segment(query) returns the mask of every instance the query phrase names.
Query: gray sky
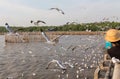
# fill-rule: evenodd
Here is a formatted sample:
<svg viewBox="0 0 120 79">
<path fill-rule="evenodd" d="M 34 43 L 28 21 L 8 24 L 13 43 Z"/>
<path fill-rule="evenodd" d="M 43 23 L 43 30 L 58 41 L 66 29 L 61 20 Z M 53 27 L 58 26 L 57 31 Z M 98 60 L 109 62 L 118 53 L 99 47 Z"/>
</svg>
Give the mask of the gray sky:
<svg viewBox="0 0 120 79">
<path fill-rule="evenodd" d="M 104 18 L 109 18 L 109 21 L 120 21 L 120 0 L 0 0 L 0 25 L 4 25 L 6 22 L 10 24 L 10 25 L 19 26 L 30 26 L 34 25 L 30 23 L 31 20 L 35 21 L 40 20 L 44 21 L 48 24 L 40 24 L 41 26 L 44 25 L 62 25 L 66 23 L 66 22 L 70 22 L 74 21 L 78 23 L 92 22 L 96 22 L 103 21 Z M 56 7 L 62 9 L 65 13 L 65 15 L 64 15 L 59 12 L 55 10 L 51 10 L 49 9 L 54 7 Z"/>
</svg>

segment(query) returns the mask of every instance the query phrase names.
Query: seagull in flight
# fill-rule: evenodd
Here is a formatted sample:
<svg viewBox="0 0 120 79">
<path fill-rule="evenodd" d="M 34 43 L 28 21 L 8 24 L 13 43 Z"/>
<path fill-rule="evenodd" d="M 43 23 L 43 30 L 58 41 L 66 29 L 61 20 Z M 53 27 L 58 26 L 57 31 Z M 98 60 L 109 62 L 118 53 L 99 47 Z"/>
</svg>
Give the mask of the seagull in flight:
<svg viewBox="0 0 120 79">
<path fill-rule="evenodd" d="M 15 32 L 20 29 L 12 30 L 8 23 L 5 23 L 5 26 L 6 30 L 10 33 L 8 34 L 12 34 L 19 35 L 19 33 Z"/>
<path fill-rule="evenodd" d="M 41 28 L 41 33 L 43 37 L 44 37 L 48 44 L 53 44 L 53 45 L 57 43 L 57 40 L 61 35 L 51 40 L 50 39 L 42 29 Z"/>
<path fill-rule="evenodd" d="M 63 14 L 64 15 L 65 14 L 61 9 L 57 8 L 50 8 L 50 10 L 54 10 L 54 9 Z"/>
<path fill-rule="evenodd" d="M 30 22 L 31 23 L 35 23 L 33 24 L 38 26 L 40 22 L 41 23 L 46 24 L 46 22 L 39 20 L 36 21 L 38 22 L 34 22 L 32 19 Z"/>
<path fill-rule="evenodd" d="M 5 27 L 6 29 L 9 33 L 13 33 L 13 31 L 8 24 L 9 23 L 5 23 Z"/>
<path fill-rule="evenodd" d="M 66 68 L 60 61 L 53 59 L 53 60 L 49 62 L 46 68 L 47 70 L 51 64 L 54 63 L 58 64 L 58 65 L 61 69 L 66 70 Z"/>
</svg>

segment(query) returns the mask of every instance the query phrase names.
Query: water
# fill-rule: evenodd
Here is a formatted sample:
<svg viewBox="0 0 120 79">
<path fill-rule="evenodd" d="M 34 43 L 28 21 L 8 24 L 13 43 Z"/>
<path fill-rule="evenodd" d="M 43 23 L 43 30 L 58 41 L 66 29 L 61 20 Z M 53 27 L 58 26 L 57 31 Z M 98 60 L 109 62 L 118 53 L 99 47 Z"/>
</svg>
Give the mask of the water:
<svg viewBox="0 0 120 79">
<path fill-rule="evenodd" d="M 97 35 L 87 36 L 89 35 L 65 35 L 61 37 L 60 36 L 59 42 L 54 46 L 55 45 L 50 45 L 44 42 L 20 43 L 5 43 L 4 40 L 4 36 L 0 36 L 0 79 L 83 79 L 87 78 L 89 79 L 93 79 L 94 71 L 96 69 L 97 63 L 98 61 L 99 63 L 102 58 L 103 60 L 104 46 L 104 41 L 105 43 L 103 36 Z M 67 69 L 66 71 L 62 70 L 59 66 L 55 64 L 51 64 L 49 68 L 50 69 L 46 69 L 47 66 L 49 61 L 54 60 L 52 59 L 59 60 L 63 64 L 66 62 L 74 66 L 73 68 L 72 68 L 67 65 L 64 65 L 68 68 Z"/>
</svg>

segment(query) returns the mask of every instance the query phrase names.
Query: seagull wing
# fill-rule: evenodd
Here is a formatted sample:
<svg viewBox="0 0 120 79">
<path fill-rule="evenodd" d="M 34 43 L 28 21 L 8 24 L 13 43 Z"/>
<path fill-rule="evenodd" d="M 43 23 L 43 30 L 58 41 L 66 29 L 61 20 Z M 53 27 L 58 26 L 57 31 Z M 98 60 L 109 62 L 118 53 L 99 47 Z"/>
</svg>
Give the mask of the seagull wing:
<svg viewBox="0 0 120 79">
<path fill-rule="evenodd" d="M 66 69 L 67 68 L 63 66 L 60 61 L 56 60 L 53 59 L 53 60 L 49 62 L 46 68 L 47 70 L 52 63 L 57 63 L 60 68 L 62 69 Z"/>
<path fill-rule="evenodd" d="M 59 66 L 60 68 L 65 69 L 67 68 L 65 67 L 57 60 L 56 61 L 56 62 Z"/>
<path fill-rule="evenodd" d="M 39 20 L 38 19 L 37 23 L 41 23 L 39 22 L 46 24 L 46 22 Z"/>
<path fill-rule="evenodd" d="M 60 35 L 56 37 L 51 40 L 54 41 L 60 38 L 62 35 Z"/>
<path fill-rule="evenodd" d="M 61 10 L 58 11 L 61 12 L 62 14 L 66 14 Z"/>
<path fill-rule="evenodd" d="M 46 22 L 42 21 L 39 22 L 46 24 Z"/>
<path fill-rule="evenodd" d="M 45 32 L 41 32 L 42 35 L 46 40 L 48 43 L 50 40 L 46 34 Z"/>
<path fill-rule="evenodd" d="M 50 10 L 53 10 L 54 9 L 63 14 L 65 14 L 61 9 L 57 8 L 50 8 Z"/>
<path fill-rule="evenodd" d="M 8 29 L 9 33 L 13 32 L 13 31 L 10 27 L 9 25 L 5 25 L 7 31 Z"/>
</svg>

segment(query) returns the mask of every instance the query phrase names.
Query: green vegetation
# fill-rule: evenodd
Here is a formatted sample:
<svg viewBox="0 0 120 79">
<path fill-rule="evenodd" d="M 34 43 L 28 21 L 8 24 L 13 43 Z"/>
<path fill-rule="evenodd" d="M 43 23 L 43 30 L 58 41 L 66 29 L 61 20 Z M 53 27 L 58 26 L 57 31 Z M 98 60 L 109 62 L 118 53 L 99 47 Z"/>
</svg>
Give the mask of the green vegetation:
<svg viewBox="0 0 120 79">
<path fill-rule="evenodd" d="M 11 26 L 11 27 L 14 31 L 15 30 L 19 32 L 27 32 L 40 31 L 40 29 L 43 29 L 45 31 L 86 31 L 86 30 L 90 31 L 88 30 L 93 31 L 104 31 L 109 29 L 112 28 L 120 29 L 120 22 L 111 22 L 105 21 L 107 22 L 101 22 L 97 23 L 99 22 L 92 23 L 88 23 L 76 24 L 72 24 L 72 23 L 67 25 L 66 23 L 66 25 L 58 26 L 37 26 L 23 27 L 17 27 L 13 26 L 15 27 Z M 7 32 L 7 31 L 4 26 L 1 26 L 0 28 L 0 32 Z"/>
</svg>

